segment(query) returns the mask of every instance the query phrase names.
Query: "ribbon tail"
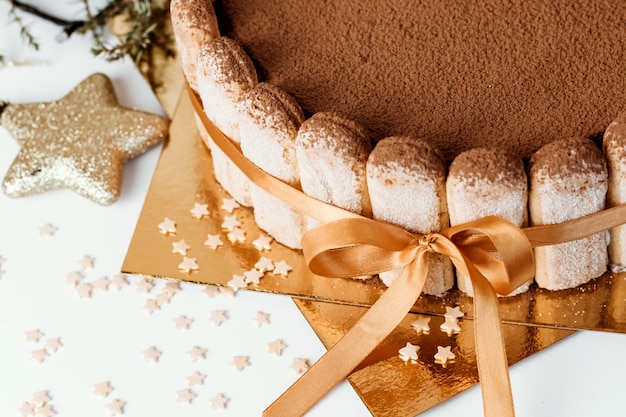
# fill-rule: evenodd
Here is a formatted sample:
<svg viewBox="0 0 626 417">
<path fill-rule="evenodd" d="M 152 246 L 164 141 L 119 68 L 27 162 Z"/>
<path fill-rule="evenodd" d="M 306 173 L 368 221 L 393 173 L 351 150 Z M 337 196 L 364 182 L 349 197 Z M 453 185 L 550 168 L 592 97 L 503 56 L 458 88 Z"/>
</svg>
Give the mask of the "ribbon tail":
<svg viewBox="0 0 626 417">
<path fill-rule="evenodd" d="M 506 352 L 502 335 L 499 317 L 497 296 L 492 286 L 472 265 L 467 264 L 471 278 L 474 291 L 474 302 L 475 318 L 474 323 L 477 361 L 483 399 L 484 412 L 486 417 L 514 417 L 514 405 L 510 382 Z"/>
<path fill-rule="evenodd" d="M 288 389 L 264 411 L 263 417 L 289 417 L 302 416 L 329 391 L 337 384 L 343 380 L 390 334 L 405 317 L 422 291 L 427 275 L 427 254 L 421 250 L 414 262 L 410 263 L 379 299 L 361 318 L 344 337 L 340 340 Z"/>
</svg>

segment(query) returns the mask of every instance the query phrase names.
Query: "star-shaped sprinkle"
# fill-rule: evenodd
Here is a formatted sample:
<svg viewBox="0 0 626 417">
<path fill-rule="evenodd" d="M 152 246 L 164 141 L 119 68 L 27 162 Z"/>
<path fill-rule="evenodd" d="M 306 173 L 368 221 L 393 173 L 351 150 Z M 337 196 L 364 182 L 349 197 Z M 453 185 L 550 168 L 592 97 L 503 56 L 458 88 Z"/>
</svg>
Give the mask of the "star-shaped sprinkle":
<svg viewBox="0 0 626 417">
<path fill-rule="evenodd" d="M 94 268 L 94 263 L 95 259 L 93 257 L 85 255 L 78 262 L 78 264 L 81 270 L 92 269 Z"/>
<path fill-rule="evenodd" d="M 31 355 L 33 359 L 34 360 L 39 363 L 42 363 L 49 355 L 46 349 L 42 348 L 43 349 L 34 350 Z"/>
<path fill-rule="evenodd" d="M 45 237 L 50 237 L 54 235 L 58 229 L 53 225 L 48 223 L 39 227 L 39 232 L 40 236 Z"/>
<path fill-rule="evenodd" d="M 429 324 L 431 319 L 430 317 L 423 316 L 418 314 L 418 318 L 411 323 L 411 327 L 415 330 L 418 335 L 421 334 L 429 334 L 430 330 Z"/>
<path fill-rule="evenodd" d="M 43 390 L 32 394 L 32 403 L 33 403 L 38 406 L 42 406 L 48 402 L 52 399 L 49 395 L 47 390 Z"/>
<path fill-rule="evenodd" d="M 144 293 L 148 293 L 152 288 L 154 286 L 153 279 L 145 276 L 143 276 L 136 284 L 136 289 L 137 293 L 141 294 Z"/>
<path fill-rule="evenodd" d="M 219 290 L 221 296 L 228 297 L 234 297 L 235 291 L 234 289 L 228 286 L 224 286 L 226 287 L 220 287 Z"/>
<path fill-rule="evenodd" d="M 286 277 L 287 277 L 288 273 L 292 270 L 292 267 L 283 260 L 280 261 L 276 263 L 275 262 L 275 266 L 273 272 L 275 275 L 278 274 L 282 275 Z"/>
<path fill-rule="evenodd" d="M 178 403 L 182 403 L 189 404 L 197 395 L 190 390 L 189 388 L 185 388 L 176 392 L 176 402 Z"/>
<path fill-rule="evenodd" d="M 156 299 L 147 299 L 144 304 L 143 309 L 147 311 L 150 315 L 156 311 L 156 310 L 160 310 L 160 306 Z"/>
<path fill-rule="evenodd" d="M 181 239 L 181 240 L 172 243 L 172 251 L 173 253 L 177 253 L 184 256 L 188 253 L 187 252 L 191 247 L 186 243 L 185 239 Z"/>
<path fill-rule="evenodd" d="M 248 356 L 234 356 L 232 361 L 231 364 L 234 365 L 237 371 L 240 371 L 244 369 L 249 366 L 250 366 L 250 364 L 248 360 Z"/>
<path fill-rule="evenodd" d="M 194 346 L 187 352 L 193 362 L 194 362 L 200 359 L 204 359 L 206 354 L 207 350 L 198 346 Z"/>
<path fill-rule="evenodd" d="M 461 329 L 459 325 L 458 324 L 457 320 L 449 317 L 446 317 L 444 321 L 445 322 L 440 325 L 440 330 L 443 332 L 448 334 L 448 336 L 452 336 L 452 334 L 456 334 L 460 333 Z"/>
<path fill-rule="evenodd" d="M 255 264 L 254 267 L 260 271 L 263 272 L 271 271 L 275 268 L 274 267 L 273 261 L 269 258 L 265 257 L 261 257 Z"/>
<path fill-rule="evenodd" d="M 223 245 L 223 243 L 219 235 L 215 234 L 207 234 L 207 239 L 204 243 L 204 245 L 214 250 L 218 247 L 222 245 Z"/>
<path fill-rule="evenodd" d="M 27 342 L 36 343 L 37 343 L 44 334 L 38 329 L 35 329 L 25 332 L 26 340 Z"/>
<path fill-rule="evenodd" d="M 271 249 L 271 245 L 270 245 L 273 239 L 270 237 L 266 235 L 261 235 L 251 243 L 255 246 L 259 251 L 264 251 L 262 250 L 268 251 Z"/>
<path fill-rule="evenodd" d="M 264 276 L 263 272 L 259 271 L 259 270 L 255 268 L 244 272 L 244 277 L 245 283 L 250 284 L 260 284 L 260 279 Z"/>
<path fill-rule="evenodd" d="M 398 350 L 399 356 L 404 362 L 408 362 L 415 363 L 418 358 L 418 352 L 420 348 L 419 346 L 411 344 L 410 342 L 407 342 L 405 346 Z"/>
<path fill-rule="evenodd" d="M 223 203 L 221 207 L 223 210 L 229 213 L 232 213 L 235 209 L 240 207 L 239 203 L 233 198 L 223 198 Z"/>
<path fill-rule="evenodd" d="M 57 352 L 59 348 L 63 346 L 60 340 L 60 336 L 55 338 L 51 338 L 46 341 L 46 349 L 51 352 Z"/>
<path fill-rule="evenodd" d="M 228 240 L 232 243 L 243 243 L 246 241 L 245 232 L 244 230 L 238 227 L 236 227 L 231 231 L 227 233 Z"/>
<path fill-rule="evenodd" d="M 197 371 L 195 371 L 195 372 L 186 378 L 188 382 L 188 386 L 193 387 L 191 386 L 202 385 L 204 384 L 204 380 L 206 376 Z"/>
<path fill-rule="evenodd" d="M 75 287 L 83 278 L 83 277 L 80 272 L 75 271 L 68 273 L 66 276 L 66 285 L 71 287 Z"/>
<path fill-rule="evenodd" d="M 163 291 L 169 293 L 173 295 L 174 294 L 181 290 L 180 284 L 178 281 L 174 281 L 170 280 L 171 281 L 166 282 L 165 287 L 164 285 Z"/>
<path fill-rule="evenodd" d="M 269 314 L 259 311 L 258 311 L 253 319 L 256 323 L 258 328 L 264 325 L 269 325 Z"/>
<path fill-rule="evenodd" d="M 178 329 L 188 329 L 193 320 L 185 316 L 181 316 L 173 320 L 175 324 L 175 328 Z"/>
<path fill-rule="evenodd" d="M 203 292 L 207 297 L 212 298 L 215 296 L 220 294 L 220 290 L 218 287 L 211 285 L 207 285 L 204 290 Z"/>
<path fill-rule="evenodd" d="M 294 358 L 290 367 L 296 374 L 300 374 L 306 372 L 309 368 L 310 366 L 307 359 L 301 358 Z"/>
<path fill-rule="evenodd" d="M 151 362 L 155 363 L 158 362 L 161 352 L 154 347 L 155 346 L 150 346 L 150 347 L 143 351 L 144 360 L 147 362 Z"/>
<path fill-rule="evenodd" d="M 226 405 L 229 400 L 229 398 L 225 397 L 221 392 L 214 397 L 210 399 L 211 404 L 211 408 L 215 410 L 221 410 L 225 409 Z"/>
<path fill-rule="evenodd" d="M 455 356 L 451 351 L 451 346 L 444 347 L 440 346 L 436 346 L 438 351 L 434 356 L 435 362 L 440 364 L 444 366 L 445 367 L 448 362 L 453 362 L 455 358 Z"/>
<path fill-rule="evenodd" d="M 224 310 L 215 310 L 211 312 L 211 316 L 209 320 L 210 322 L 219 327 L 222 323 L 228 319 L 226 315 L 226 311 Z"/>
<path fill-rule="evenodd" d="M 112 391 L 112 387 L 110 385 L 109 381 L 104 381 L 102 382 L 94 385 L 94 388 L 93 393 L 98 396 L 105 397 L 107 397 L 110 393 Z"/>
<path fill-rule="evenodd" d="M 105 276 L 103 276 L 98 279 L 92 282 L 93 289 L 104 291 L 106 291 L 110 284 L 110 280 Z"/>
<path fill-rule="evenodd" d="M 222 224 L 221 227 L 229 231 L 233 231 L 237 227 L 241 226 L 241 223 L 237 220 L 235 215 L 231 215 L 233 216 L 225 216 Z"/>
<path fill-rule="evenodd" d="M 164 235 L 176 234 L 176 222 L 173 220 L 166 217 L 162 222 L 158 224 L 159 232 Z"/>
<path fill-rule="evenodd" d="M 124 414 L 123 413 L 123 411 L 126 404 L 124 401 L 117 399 L 113 399 L 106 407 L 109 411 L 111 414 L 111 416 Z"/>
<path fill-rule="evenodd" d="M 273 354 L 277 356 L 281 356 L 282 355 L 282 351 L 287 347 L 287 345 L 283 344 L 281 339 L 278 339 L 272 342 L 268 343 L 267 344 L 268 348 L 268 352 Z"/>
<path fill-rule="evenodd" d="M 35 410 L 36 404 L 31 403 L 27 402 L 24 402 L 21 407 L 18 408 L 17 411 L 23 417 L 31 416 L 35 416 Z"/>
<path fill-rule="evenodd" d="M 167 134 L 167 121 L 162 117 L 122 107 L 118 103 L 111 80 L 105 74 L 97 73 L 90 76 L 75 87 L 65 96 L 58 100 L 50 102 L 22 104 L 8 104 L 0 116 L 0 124 L 7 129 L 21 147 L 4 179 L 3 188 L 6 195 L 12 197 L 21 197 L 61 188 L 67 188 L 99 204 L 109 205 L 119 197 L 125 161 L 139 155 L 165 138 Z"/>
<path fill-rule="evenodd" d="M 89 298 L 91 297 L 92 293 L 93 287 L 91 284 L 82 282 L 77 285 L 76 285 L 75 289 L 77 294 L 80 299 Z"/>
<path fill-rule="evenodd" d="M 245 281 L 245 275 L 233 274 L 233 276 L 231 280 L 227 282 L 227 285 L 235 291 L 237 291 L 240 289 L 247 287 L 247 285 Z"/>
<path fill-rule="evenodd" d="M 37 410 L 37 416 L 40 417 L 52 417 L 56 415 L 56 413 L 53 408 L 52 404 L 48 403 L 41 405 Z"/>
<path fill-rule="evenodd" d="M 194 203 L 194 206 L 190 211 L 193 217 L 197 219 L 201 219 L 202 217 L 207 216 L 209 215 L 208 206 L 207 204 Z"/>
<path fill-rule="evenodd" d="M 129 285 L 128 281 L 125 274 L 117 274 L 111 278 L 110 287 L 118 291 L 122 289 L 124 287 Z"/>
<path fill-rule="evenodd" d="M 164 290 L 159 294 L 156 296 L 156 300 L 159 305 L 159 306 L 169 304 L 171 300 L 171 299 L 174 295 L 175 294 Z"/>
<path fill-rule="evenodd" d="M 464 313 L 460 311 L 460 307 L 457 307 L 459 306 L 453 308 L 446 306 L 446 312 L 443 317 L 454 319 L 455 320 L 463 317 Z"/>
<path fill-rule="evenodd" d="M 182 261 L 178 266 L 179 269 L 188 274 L 189 274 L 193 271 L 194 271 L 198 270 L 199 266 L 196 262 L 196 258 L 192 258 L 184 256 Z"/>
</svg>

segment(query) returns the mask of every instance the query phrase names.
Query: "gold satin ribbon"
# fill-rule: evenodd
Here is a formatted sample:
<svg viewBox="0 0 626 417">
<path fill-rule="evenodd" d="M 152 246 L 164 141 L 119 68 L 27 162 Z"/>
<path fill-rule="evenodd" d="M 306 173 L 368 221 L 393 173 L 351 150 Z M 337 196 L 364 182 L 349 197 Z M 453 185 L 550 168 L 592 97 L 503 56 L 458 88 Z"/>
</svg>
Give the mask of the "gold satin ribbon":
<svg viewBox="0 0 626 417">
<path fill-rule="evenodd" d="M 339 341 L 284 393 L 263 412 L 264 417 L 301 416 L 338 383 L 347 377 L 371 351 L 377 347 L 408 313 L 421 293 L 428 273 L 427 256 L 431 252 L 445 255 L 471 279 L 474 291 L 474 321 L 477 361 L 482 391 L 485 417 L 514 417 L 514 409 L 505 350 L 500 328 L 497 293 L 505 295 L 534 277 L 535 270 L 532 247 L 557 244 L 586 237 L 619 225 L 626 223 L 626 205 L 616 207 L 578 219 L 555 225 L 541 226 L 522 229 L 499 217 L 489 217 L 422 236 L 412 234 L 399 227 L 372 220 L 312 198 L 269 175 L 245 158 L 237 146 L 222 134 L 207 118 L 195 93 L 187 86 L 194 109 L 214 142 L 252 182 L 306 214 L 322 221 L 322 225 L 305 233 L 302 243 L 304 255 L 312 272 L 322 276 L 347 278 L 368 275 L 403 267 L 403 271 L 394 282 L 343 338 Z"/>
</svg>

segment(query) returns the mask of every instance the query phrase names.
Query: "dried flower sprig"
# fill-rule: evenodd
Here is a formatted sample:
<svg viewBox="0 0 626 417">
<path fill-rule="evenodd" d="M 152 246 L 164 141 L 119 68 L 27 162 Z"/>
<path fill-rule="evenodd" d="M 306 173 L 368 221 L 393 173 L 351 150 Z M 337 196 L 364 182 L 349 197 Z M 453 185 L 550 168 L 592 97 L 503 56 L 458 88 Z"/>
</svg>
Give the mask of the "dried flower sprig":
<svg viewBox="0 0 626 417">
<path fill-rule="evenodd" d="M 173 39 L 169 31 L 162 30 L 167 24 L 169 20 L 169 0 L 111 0 L 102 9 L 92 13 L 89 0 L 82 0 L 85 11 L 85 20 L 67 20 L 48 14 L 33 6 L 26 4 L 19 0 L 8 0 L 11 4 L 10 12 L 11 19 L 19 26 L 21 35 L 25 42 L 36 49 L 40 48 L 39 44 L 24 23 L 17 10 L 29 13 L 61 26 L 62 30 L 57 40 L 61 41 L 73 34 L 85 34 L 89 33 L 93 36 L 94 44 L 91 50 L 94 55 L 101 56 L 110 61 L 117 60 L 129 56 L 140 68 L 149 66 L 153 58 L 153 49 L 158 48 L 160 54 L 172 58 L 175 54 Z M 123 32 L 115 31 L 120 42 L 108 42 L 104 32 L 110 28 L 114 21 L 117 26 L 123 26 Z"/>
</svg>

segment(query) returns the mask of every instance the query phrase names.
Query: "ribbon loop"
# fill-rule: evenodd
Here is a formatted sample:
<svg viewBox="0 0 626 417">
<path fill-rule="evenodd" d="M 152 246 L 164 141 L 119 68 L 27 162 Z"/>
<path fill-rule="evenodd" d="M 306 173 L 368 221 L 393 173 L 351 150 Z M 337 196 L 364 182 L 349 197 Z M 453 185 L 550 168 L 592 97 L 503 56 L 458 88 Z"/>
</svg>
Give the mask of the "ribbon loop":
<svg viewBox="0 0 626 417">
<path fill-rule="evenodd" d="M 303 237 L 302 242 L 303 253 L 311 271 L 319 276 L 349 278 L 378 274 L 384 271 L 405 267 L 415 259 L 419 246 L 419 237 L 412 234 L 399 227 L 365 218 L 349 218 L 326 223 L 308 231 Z"/>
</svg>

